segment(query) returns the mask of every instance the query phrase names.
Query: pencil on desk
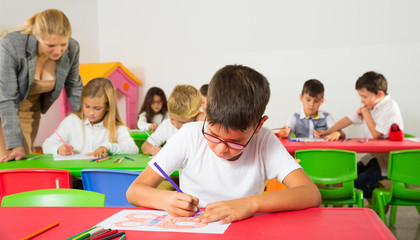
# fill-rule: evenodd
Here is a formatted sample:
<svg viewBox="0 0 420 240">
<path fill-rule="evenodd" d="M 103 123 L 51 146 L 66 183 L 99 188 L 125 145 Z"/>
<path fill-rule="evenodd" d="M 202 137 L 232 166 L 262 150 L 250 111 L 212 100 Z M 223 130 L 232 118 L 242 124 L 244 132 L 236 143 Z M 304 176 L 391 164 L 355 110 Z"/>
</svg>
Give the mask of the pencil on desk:
<svg viewBox="0 0 420 240">
<path fill-rule="evenodd" d="M 25 159 L 28 160 L 28 161 L 36 159 L 40 157 L 39 155 L 29 158 Z"/>
<path fill-rule="evenodd" d="M 134 161 L 136 160 L 132 158 L 127 156 L 124 156 L 124 158 L 132 161 Z"/>
<path fill-rule="evenodd" d="M 102 239 L 106 237 L 110 236 L 118 232 L 118 230 L 113 230 L 109 231 L 105 233 L 95 236 L 97 237 L 91 238 L 91 240 L 97 240 Z"/>
<path fill-rule="evenodd" d="M 98 161 L 97 159 L 96 162 L 101 162 L 107 160 L 111 158 L 110 156 L 102 158 L 101 157 Z"/>
<path fill-rule="evenodd" d="M 116 163 L 120 158 L 117 157 L 113 162 L 114 163 Z"/>
<path fill-rule="evenodd" d="M 56 222 L 52 224 L 37 231 L 31 234 L 26 237 L 25 237 L 21 240 L 27 240 L 32 238 L 52 228 L 60 224 L 58 223 L 60 222 Z"/>
<path fill-rule="evenodd" d="M 72 150 L 71 149 L 63 139 L 58 133 L 55 128 L 54 131 L 66 147 L 70 152 L 72 154 L 74 154 Z"/>
<path fill-rule="evenodd" d="M 93 230 L 99 228 L 99 226 L 94 226 L 96 227 L 93 227 L 89 229 L 79 233 L 75 235 L 65 239 L 66 240 L 71 240 L 85 233 Z"/>
<path fill-rule="evenodd" d="M 121 157 L 118 163 L 121 164 L 119 163 L 123 163 L 121 162 L 125 159 L 122 157 Z"/>
</svg>

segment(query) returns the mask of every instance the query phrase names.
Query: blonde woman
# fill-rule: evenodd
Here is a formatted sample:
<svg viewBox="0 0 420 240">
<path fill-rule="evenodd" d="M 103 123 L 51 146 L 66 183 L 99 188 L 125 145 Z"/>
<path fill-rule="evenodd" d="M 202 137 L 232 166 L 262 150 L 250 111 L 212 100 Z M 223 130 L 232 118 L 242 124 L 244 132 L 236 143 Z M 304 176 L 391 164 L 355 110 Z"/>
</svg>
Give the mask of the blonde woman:
<svg viewBox="0 0 420 240">
<path fill-rule="evenodd" d="M 138 148 L 131 137 L 128 129 L 122 121 L 118 111 L 115 90 L 110 80 L 103 78 L 95 78 L 88 83 L 84 88 L 82 93 L 80 110 L 67 116 L 60 124 L 57 130 L 58 133 L 63 139 L 67 143 L 68 147 L 64 145 L 60 138 L 54 133 L 44 141 L 43 146 L 44 153 L 51 154 L 70 155 L 72 152 L 97 157 L 107 156 L 109 154 L 138 154 Z"/>
<path fill-rule="evenodd" d="M 33 143 L 37 134 L 40 122 L 40 114 L 46 112 L 58 97 L 64 86 L 68 99 L 74 111 L 79 111 L 80 97 L 83 85 L 79 73 L 79 43 L 71 37 L 72 31 L 69 21 L 62 11 L 54 9 L 49 9 L 44 11 L 37 13 L 27 20 L 26 25 L 22 27 L 20 31 L 9 33 L 0 42 L 0 119 L 1 123 L 0 132 L 0 163 L 15 159 L 19 160 L 32 153 Z"/>
</svg>

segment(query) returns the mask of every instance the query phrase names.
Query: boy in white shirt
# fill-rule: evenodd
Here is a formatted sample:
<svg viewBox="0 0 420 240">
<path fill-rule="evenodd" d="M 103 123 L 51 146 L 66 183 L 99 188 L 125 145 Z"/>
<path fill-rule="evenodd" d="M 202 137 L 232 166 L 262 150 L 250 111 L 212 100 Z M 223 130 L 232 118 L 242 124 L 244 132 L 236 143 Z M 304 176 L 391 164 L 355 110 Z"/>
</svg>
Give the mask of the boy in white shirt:
<svg viewBox="0 0 420 240">
<path fill-rule="evenodd" d="M 155 155 L 161 150 L 161 145 L 171 137 L 186 123 L 195 121 L 198 115 L 200 115 L 201 99 L 201 94 L 196 88 L 190 85 L 176 85 L 168 99 L 168 107 L 169 119 L 165 119 L 158 127 L 154 133 L 142 144 L 141 149 L 144 154 L 150 154 Z"/>
<path fill-rule="evenodd" d="M 402 131 L 403 127 L 403 121 L 398 104 L 387 94 L 387 80 L 382 74 L 371 71 L 362 75 L 356 82 L 356 89 L 361 99 L 363 106 L 359 108 L 357 112 L 351 115 L 346 116 L 340 120 L 328 130 L 319 132 L 322 136 L 328 134 L 332 131 L 340 130 L 352 124 L 362 124 L 364 138 L 373 138 L 377 139 L 384 138 L 388 138 L 390 128 L 393 123 L 397 123 Z M 388 163 L 388 154 L 366 154 L 358 164 L 358 177 L 355 181 L 355 187 L 363 190 L 364 197 L 370 199 L 374 188 L 374 184 L 387 177 Z"/>
<path fill-rule="evenodd" d="M 318 189 L 280 142 L 271 130 L 262 127 L 268 117 L 263 115 L 270 96 L 269 83 L 263 75 L 248 67 L 237 65 L 228 65 L 216 72 L 209 85 L 207 108 L 207 121 L 188 123 L 169 140 L 163 149 L 157 154 L 138 178 L 132 183 L 127 192 L 127 199 L 132 205 L 161 209 L 174 216 L 193 216 L 201 206 L 206 208 L 199 218 L 202 222 L 213 222 L 228 223 L 251 217 L 256 213 L 294 210 L 319 206 L 321 199 Z M 184 193 L 155 189 L 164 178 L 154 165 L 155 161 L 168 175 L 180 168 L 180 186 Z M 275 177 L 289 188 L 284 190 L 262 194 L 266 181 Z"/>
</svg>

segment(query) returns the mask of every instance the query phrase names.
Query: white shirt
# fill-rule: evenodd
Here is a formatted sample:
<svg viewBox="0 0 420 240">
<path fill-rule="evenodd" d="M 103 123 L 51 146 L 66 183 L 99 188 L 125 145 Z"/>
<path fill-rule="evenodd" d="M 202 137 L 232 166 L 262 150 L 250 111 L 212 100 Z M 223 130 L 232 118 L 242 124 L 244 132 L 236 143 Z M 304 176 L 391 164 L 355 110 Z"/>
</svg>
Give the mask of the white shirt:
<svg viewBox="0 0 420 240">
<path fill-rule="evenodd" d="M 73 152 L 76 153 L 84 154 L 92 152 L 101 146 L 108 148 L 108 153 L 117 154 L 137 154 L 139 151 L 137 146 L 131 136 L 127 127 L 125 126 L 119 126 L 117 130 L 117 142 L 112 144 L 109 140 L 109 133 L 108 129 L 104 127 L 102 122 L 92 125 L 88 119 L 85 120 L 83 124 L 80 118 L 74 114 L 69 114 L 60 124 L 57 129 L 57 131 L 66 143 L 73 146 Z M 43 152 L 47 154 L 57 154 L 58 148 L 64 144 L 57 135 L 58 134 L 54 133 L 45 140 L 42 146 L 43 148 Z"/>
<path fill-rule="evenodd" d="M 386 138 L 389 136 L 389 132 L 390 128 L 393 123 L 397 123 L 402 131 L 403 129 L 403 121 L 399 107 L 397 103 L 392 99 L 388 94 L 383 100 L 376 104 L 373 108 L 369 110 L 372 117 L 376 125 L 375 130 L 383 134 L 383 137 Z M 363 137 L 368 138 L 373 138 L 373 137 L 367 125 L 364 120 L 359 116 L 357 112 L 355 114 L 347 116 L 355 125 L 362 124 L 363 130 Z"/>
<path fill-rule="evenodd" d="M 137 126 L 139 130 L 145 131 L 149 130 L 150 125 L 153 123 L 160 125 L 164 119 L 167 119 L 168 119 L 168 114 L 166 114 L 165 118 L 163 116 L 161 113 L 154 115 L 154 117 L 152 119 L 152 123 L 148 123 L 146 117 L 146 112 L 144 112 L 139 115 L 138 123 L 137 121 Z"/>
<path fill-rule="evenodd" d="M 199 198 L 199 206 L 203 207 L 210 203 L 225 200 L 229 200 L 262 193 L 268 179 L 276 178 L 281 182 L 292 171 L 301 167 L 299 166 L 271 130 L 267 128 L 262 128 L 258 134 L 255 134 L 239 158 L 235 161 L 230 161 L 217 157 L 209 147 L 206 140 L 203 136 L 201 130 L 203 122 L 194 122 L 186 124 L 173 136 L 168 140 L 165 146 L 159 152 L 148 164 L 160 175 L 163 176 L 155 167 L 152 163 L 157 162 L 162 169 L 169 175 L 174 171 L 180 169 L 180 188 L 186 193 Z"/>
<path fill-rule="evenodd" d="M 151 136 L 147 138 L 147 141 L 151 144 L 156 146 L 160 146 L 177 132 L 178 132 L 178 129 L 172 125 L 169 118 L 164 120 L 163 120 L 156 130 Z"/>
</svg>

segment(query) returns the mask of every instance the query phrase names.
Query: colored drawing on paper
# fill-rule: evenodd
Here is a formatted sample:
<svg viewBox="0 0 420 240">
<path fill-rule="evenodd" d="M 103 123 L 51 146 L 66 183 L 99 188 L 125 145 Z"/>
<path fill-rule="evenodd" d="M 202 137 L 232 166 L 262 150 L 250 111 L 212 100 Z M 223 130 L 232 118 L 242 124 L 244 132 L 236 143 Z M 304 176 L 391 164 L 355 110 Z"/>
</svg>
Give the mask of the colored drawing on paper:
<svg viewBox="0 0 420 240">
<path fill-rule="evenodd" d="M 199 216 L 189 217 L 175 217 L 169 216 L 165 211 L 147 210 L 122 210 L 97 225 L 107 228 L 122 230 L 156 231 L 184 232 L 205 233 L 215 233 L 222 234 L 230 224 L 225 224 L 223 225 L 216 222 L 212 223 L 202 223 L 196 218 Z"/>
</svg>

